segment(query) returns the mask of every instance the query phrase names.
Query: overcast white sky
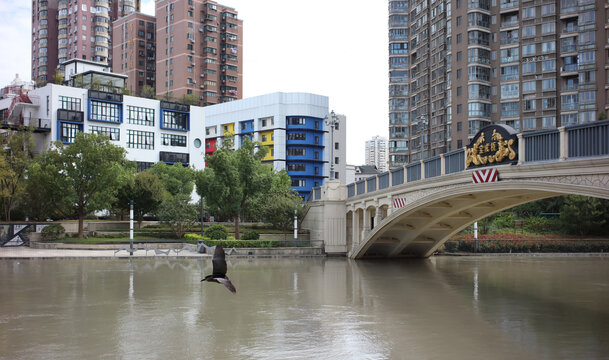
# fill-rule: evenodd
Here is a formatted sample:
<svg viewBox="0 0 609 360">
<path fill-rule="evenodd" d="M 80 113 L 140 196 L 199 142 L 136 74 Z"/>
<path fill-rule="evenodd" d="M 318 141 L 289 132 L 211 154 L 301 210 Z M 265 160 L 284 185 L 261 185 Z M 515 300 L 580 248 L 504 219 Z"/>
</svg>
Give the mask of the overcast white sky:
<svg viewBox="0 0 609 360">
<path fill-rule="evenodd" d="M 387 5 L 387 1 L 315 0 L 217 0 L 222 4 L 235 8 L 244 23 L 244 98 L 280 91 L 285 92 L 308 92 L 328 96 L 330 101 L 330 109 L 347 116 L 347 163 L 357 165 L 364 164 L 364 142 L 375 135 L 388 136 L 388 124 Z M 24 0 L 0 0 L 0 88 L 14 79 L 17 72 L 23 80 L 31 80 L 31 2 Z M 154 15 L 154 0 L 142 0 L 142 12 Z"/>
</svg>

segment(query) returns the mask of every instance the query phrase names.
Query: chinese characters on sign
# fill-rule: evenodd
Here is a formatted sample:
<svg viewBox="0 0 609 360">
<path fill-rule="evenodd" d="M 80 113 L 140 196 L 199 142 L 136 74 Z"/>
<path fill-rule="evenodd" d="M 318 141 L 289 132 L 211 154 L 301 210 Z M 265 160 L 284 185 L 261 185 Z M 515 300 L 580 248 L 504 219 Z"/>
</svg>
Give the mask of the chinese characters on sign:
<svg viewBox="0 0 609 360">
<path fill-rule="evenodd" d="M 515 130 L 505 125 L 491 125 L 484 128 L 473 138 L 471 143 L 467 146 L 466 161 L 466 168 L 483 166 L 502 163 L 513 163 L 517 162 L 517 138 Z"/>
</svg>

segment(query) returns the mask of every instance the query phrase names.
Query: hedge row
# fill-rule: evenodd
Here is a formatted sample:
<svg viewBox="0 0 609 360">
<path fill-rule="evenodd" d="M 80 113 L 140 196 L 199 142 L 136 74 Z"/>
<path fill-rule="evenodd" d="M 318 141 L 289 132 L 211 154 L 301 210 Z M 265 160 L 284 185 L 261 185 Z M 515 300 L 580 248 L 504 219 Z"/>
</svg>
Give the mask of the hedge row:
<svg viewBox="0 0 609 360">
<path fill-rule="evenodd" d="M 609 241 L 597 240 L 549 240 L 545 241 L 525 240 L 478 240 L 478 253 L 575 253 L 598 252 L 609 252 Z M 460 240 L 458 241 L 449 241 L 444 244 L 445 250 L 449 252 L 474 252 L 474 240 Z"/>
</svg>

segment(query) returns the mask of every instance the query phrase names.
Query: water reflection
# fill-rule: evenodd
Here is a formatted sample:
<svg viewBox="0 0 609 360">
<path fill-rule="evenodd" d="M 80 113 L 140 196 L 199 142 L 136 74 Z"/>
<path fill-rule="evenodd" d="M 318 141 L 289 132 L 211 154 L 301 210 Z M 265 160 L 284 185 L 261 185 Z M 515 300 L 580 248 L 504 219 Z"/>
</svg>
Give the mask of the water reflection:
<svg viewBox="0 0 609 360">
<path fill-rule="evenodd" d="M 609 261 L 605 258 L 439 258 L 411 261 L 355 261 L 331 258 L 231 259 L 228 266 L 231 279 L 240 291 L 234 296 L 223 288 L 200 282 L 204 274 L 212 272 L 210 259 L 48 260 L 0 260 L 0 359 L 63 359 L 106 358 L 141 359 L 145 358 L 224 359 L 240 358 L 267 359 L 304 358 L 367 359 L 407 358 L 530 359 L 608 358 L 609 349 L 603 340 L 609 335 L 609 311 L 605 305 L 609 294 Z"/>
</svg>

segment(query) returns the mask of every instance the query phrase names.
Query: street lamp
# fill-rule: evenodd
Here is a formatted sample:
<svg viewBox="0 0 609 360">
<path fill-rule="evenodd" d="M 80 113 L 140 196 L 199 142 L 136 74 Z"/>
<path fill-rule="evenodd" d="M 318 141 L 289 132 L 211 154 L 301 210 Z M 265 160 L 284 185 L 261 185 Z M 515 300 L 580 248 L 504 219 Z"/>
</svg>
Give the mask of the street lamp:
<svg viewBox="0 0 609 360">
<path fill-rule="evenodd" d="M 427 119 L 424 115 L 420 115 L 419 118 L 419 132 L 420 136 L 421 148 L 420 160 L 423 160 L 424 146 L 424 133 L 425 129 L 427 126 Z"/>
<path fill-rule="evenodd" d="M 331 127 L 331 144 L 330 148 L 331 152 L 330 161 L 330 180 L 334 180 L 334 159 L 333 155 L 334 143 L 333 138 L 334 130 L 339 121 L 337 116 L 334 111 L 333 109 L 330 114 L 325 116 L 324 121 L 326 125 Z"/>
</svg>

